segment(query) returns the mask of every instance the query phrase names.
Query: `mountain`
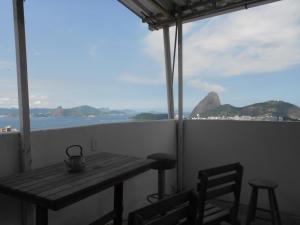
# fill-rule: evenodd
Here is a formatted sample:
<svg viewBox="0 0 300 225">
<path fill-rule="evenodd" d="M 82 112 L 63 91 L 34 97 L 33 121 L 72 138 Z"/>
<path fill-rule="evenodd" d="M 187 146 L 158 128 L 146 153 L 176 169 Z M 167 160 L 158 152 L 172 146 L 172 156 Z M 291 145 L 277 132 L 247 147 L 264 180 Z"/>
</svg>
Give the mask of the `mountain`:
<svg viewBox="0 0 300 225">
<path fill-rule="evenodd" d="M 61 106 L 58 107 L 53 109 L 49 108 L 36 108 L 30 109 L 30 115 L 33 117 L 87 117 L 91 116 L 112 115 L 131 115 L 135 114 L 135 112 L 131 110 L 111 110 L 108 108 L 96 108 L 86 105 L 82 105 L 84 106 L 80 106 L 71 108 L 64 108 Z M 18 115 L 18 109 L 14 108 L 0 108 L 0 116 L 11 117 L 17 117 Z"/>
<path fill-rule="evenodd" d="M 205 98 L 198 103 L 198 104 L 193 110 L 191 114 L 192 117 L 196 117 L 198 113 L 200 115 L 204 113 L 209 110 L 213 110 L 221 106 L 220 100 L 218 94 L 214 92 L 210 92 Z"/>
<path fill-rule="evenodd" d="M 168 114 L 161 113 L 157 114 L 159 113 L 140 113 L 132 117 L 131 118 L 131 119 L 136 120 L 159 120 L 168 119 Z"/>
<path fill-rule="evenodd" d="M 275 101 L 273 100 L 260 103 L 257 103 L 242 107 L 236 107 L 229 104 L 221 104 L 218 106 L 212 107 L 211 105 L 207 105 L 201 104 L 204 100 L 206 101 L 210 100 L 211 92 L 197 105 L 190 116 L 191 117 L 198 117 L 197 114 L 201 117 L 230 117 L 239 116 L 262 117 L 280 117 L 286 120 L 300 120 L 300 108 L 290 103 L 282 101 Z M 217 93 L 213 93 L 214 98 L 216 98 Z"/>
</svg>

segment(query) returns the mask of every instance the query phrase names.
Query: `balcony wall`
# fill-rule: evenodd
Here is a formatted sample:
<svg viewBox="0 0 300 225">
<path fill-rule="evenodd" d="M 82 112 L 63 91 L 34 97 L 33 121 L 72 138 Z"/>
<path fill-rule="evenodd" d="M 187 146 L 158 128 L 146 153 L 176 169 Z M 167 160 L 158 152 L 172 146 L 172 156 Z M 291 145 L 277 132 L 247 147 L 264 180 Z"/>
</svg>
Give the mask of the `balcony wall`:
<svg viewBox="0 0 300 225">
<path fill-rule="evenodd" d="M 247 204 L 249 199 L 250 189 L 247 183 L 248 179 L 256 177 L 268 178 L 277 181 L 280 185 L 277 191 L 278 198 L 281 210 L 291 215 L 300 215 L 300 183 L 299 176 L 300 166 L 299 162 L 300 156 L 300 123 L 247 122 L 237 121 L 184 121 L 185 148 L 184 171 L 186 186 L 195 188 L 197 180 L 197 170 L 239 161 L 245 166 L 245 172 L 242 196 L 242 203 Z M 64 149 L 70 144 L 82 144 L 88 155 L 103 151 L 125 154 L 144 157 L 154 152 L 166 152 L 175 154 L 176 144 L 176 121 L 161 121 L 159 122 L 146 122 L 111 124 L 107 124 L 74 128 L 38 131 L 32 132 L 32 146 L 33 168 L 44 166 L 63 161 L 65 156 Z M 100 194 L 96 195 L 57 212 L 50 211 L 50 224 L 61 225 L 70 224 L 79 225 L 88 223 L 109 210 L 112 206 L 112 189 Z M 155 171 L 150 171 L 130 180 L 125 185 L 125 216 L 128 211 L 146 204 L 145 196 L 156 191 L 156 175 Z M 19 134 L 0 134 L 0 176 L 8 175 L 18 171 L 18 154 Z M 12 198 L 0 195 L 0 225 L 16 225 L 20 224 L 19 202 Z M 174 173 L 167 174 L 169 188 L 175 184 L 175 177 Z M 261 204 L 265 206 L 266 196 L 261 194 Z M 299 224 L 297 217 L 290 217 L 297 221 L 293 224 Z"/>
<path fill-rule="evenodd" d="M 12 133 L 10 134 L 1 134 L 0 137 L 0 177 L 6 175 L 15 173 L 19 171 L 19 156 L 18 152 L 19 146 L 19 133 Z M 3 195 L 0 195 L 0 224 L 8 225 L 10 224 L 14 225 L 16 224 L 20 224 L 20 205 L 18 201 Z"/>
<path fill-rule="evenodd" d="M 189 120 L 184 122 L 184 145 L 185 151 L 184 166 L 185 182 L 188 187 L 195 187 L 197 180 L 197 171 L 203 169 L 228 163 L 239 162 L 244 165 L 244 179 L 241 203 L 249 204 L 250 190 L 247 180 L 251 178 L 264 178 L 271 179 L 279 183 L 279 187 L 277 193 L 280 209 L 291 214 L 300 215 L 300 134 L 300 123 L 286 122 L 255 122 L 251 121 L 247 122 L 239 121 L 201 121 Z M 266 196 L 262 194 L 259 198 L 263 200 L 259 203 L 266 207 Z"/>
<path fill-rule="evenodd" d="M 150 154 L 156 152 L 163 152 L 175 154 L 176 144 L 176 125 L 175 121 L 159 121 L 155 122 L 142 122 L 107 124 L 73 128 L 36 131 L 32 132 L 32 150 L 33 168 L 36 168 L 63 161 L 65 157 L 64 149 L 71 144 L 79 144 L 84 147 L 86 155 L 103 151 L 115 153 L 126 154 L 141 157 L 145 157 Z M 113 194 L 112 189 L 98 194 L 57 212 L 51 211 L 49 215 L 50 224 L 61 225 L 70 224 L 75 225 L 88 224 L 100 216 L 112 209 L 113 201 Z M 142 206 L 147 203 L 145 198 L 148 194 L 156 192 L 156 184 L 157 176 L 154 171 L 149 171 L 130 180 L 124 184 L 124 201 L 125 215 L 129 211 Z M 19 134 L 6 134 L 0 136 L 0 156 L 1 162 L 0 166 L 1 176 L 8 175 L 18 171 L 18 153 Z M 20 224 L 18 219 L 20 214 L 18 202 L 11 198 L 0 195 L 0 225 L 14 225 Z M 175 185 L 175 171 L 168 174 L 168 187 Z"/>
</svg>

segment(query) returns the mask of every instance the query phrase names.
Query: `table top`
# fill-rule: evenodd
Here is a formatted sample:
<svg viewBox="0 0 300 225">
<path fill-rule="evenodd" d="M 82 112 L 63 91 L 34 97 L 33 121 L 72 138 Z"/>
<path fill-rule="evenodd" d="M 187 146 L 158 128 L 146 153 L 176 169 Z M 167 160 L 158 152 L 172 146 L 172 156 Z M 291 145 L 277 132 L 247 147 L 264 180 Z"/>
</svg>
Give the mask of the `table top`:
<svg viewBox="0 0 300 225">
<path fill-rule="evenodd" d="M 0 178 L 0 193 L 9 195 L 15 197 L 55 210 L 63 208 L 91 195 L 120 183 L 136 175 L 144 172 L 150 169 L 154 161 L 149 159 L 146 159 L 123 155 L 103 152 L 86 157 L 86 167 L 84 171 L 77 173 L 70 173 L 68 172 L 64 163 L 61 163 L 5 177 Z"/>
</svg>

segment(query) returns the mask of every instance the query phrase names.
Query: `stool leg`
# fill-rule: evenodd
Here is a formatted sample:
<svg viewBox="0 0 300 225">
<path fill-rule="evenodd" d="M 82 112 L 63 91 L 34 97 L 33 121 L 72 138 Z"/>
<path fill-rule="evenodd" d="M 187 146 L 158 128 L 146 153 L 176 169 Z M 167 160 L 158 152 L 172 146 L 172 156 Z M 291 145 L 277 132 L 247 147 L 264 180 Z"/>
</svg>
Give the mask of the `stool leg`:
<svg viewBox="0 0 300 225">
<path fill-rule="evenodd" d="M 252 191 L 249 204 L 248 212 L 247 216 L 246 225 L 250 225 L 251 222 L 254 221 L 255 217 L 256 209 L 257 202 L 258 192 L 257 188 L 252 188 Z"/>
<path fill-rule="evenodd" d="M 158 170 L 158 199 L 160 200 L 164 198 L 165 192 L 165 170 Z"/>
<path fill-rule="evenodd" d="M 277 225 L 281 225 L 280 211 L 279 210 L 278 203 L 276 197 L 275 192 L 274 190 L 270 190 L 270 196 L 272 199 L 272 201 L 275 213 L 275 221 Z"/>
<path fill-rule="evenodd" d="M 269 190 L 268 191 L 269 199 L 270 207 L 270 211 L 272 220 L 272 224 L 275 225 L 279 224 L 277 222 L 276 216 L 277 218 L 276 213 L 276 208 L 274 199 L 273 194 L 271 189 Z"/>
</svg>

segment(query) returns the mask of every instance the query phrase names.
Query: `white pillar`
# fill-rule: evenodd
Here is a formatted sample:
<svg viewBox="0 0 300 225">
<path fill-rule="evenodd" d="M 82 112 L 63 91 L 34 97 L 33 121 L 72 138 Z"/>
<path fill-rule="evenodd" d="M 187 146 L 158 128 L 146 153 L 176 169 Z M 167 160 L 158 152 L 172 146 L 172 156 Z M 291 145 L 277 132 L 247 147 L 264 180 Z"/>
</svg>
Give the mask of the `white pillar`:
<svg viewBox="0 0 300 225">
<path fill-rule="evenodd" d="M 183 38 L 182 25 L 182 21 L 179 20 L 177 23 L 178 31 L 178 143 L 177 154 L 178 164 L 177 168 L 178 178 L 178 189 L 181 190 L 183 189 L 183 140 L 183 89 Z"/>
<path fill-rule="evenodd" d="M 31 151 L 30 128 L 30 119 L 29 106 L 28 87 L 27 68 L 26 45 L 25 29 L 24 16 L 24 4 L 23 0 L 13 0 L 13 9 L 14 23 L 15 37 L 16 59 L 17 72 L 18 88 L 18 95 L 19 111 L 20 127 L 20 165 L 21 171 L 31 170 Z M 25 225 L 29 225 L 33 224 L 32 219 L 33 212 L 32 207 L 24 202 L 22 202 L 22 223 Z"/>
<path fill-rule="evenodd" d="M 170 42 L 169 27 L 167 26 L 166 25 L 163 29 L 164 44 L 165 62 L 166 83 L 167 90 L 168 106 L 168 118 L 170 119 L 174 119 L 174 107 L 173 88 L 172 70 L 171 55 Z"/>
</svg>

